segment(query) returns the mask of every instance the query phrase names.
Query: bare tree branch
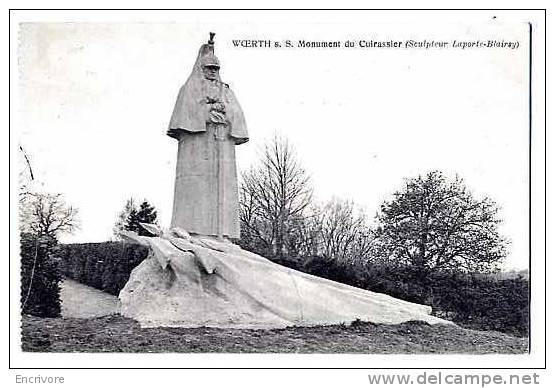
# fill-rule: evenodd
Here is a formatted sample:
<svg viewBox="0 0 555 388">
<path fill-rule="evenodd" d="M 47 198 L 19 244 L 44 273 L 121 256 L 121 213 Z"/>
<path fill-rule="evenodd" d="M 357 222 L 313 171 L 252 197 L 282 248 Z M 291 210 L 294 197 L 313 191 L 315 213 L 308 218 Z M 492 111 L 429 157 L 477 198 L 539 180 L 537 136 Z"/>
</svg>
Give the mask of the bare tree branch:
<svg viewBox="0 0 555 388">
<path fill-rule="evenodd" d="M 61 233 L 70 233 L 79 227 L 77 219 L 77 210 L 73 207 L 66 205 L 61 194 L 53 194 L 31 193 L 26 200 L 21 203 L 21 225 L 22 231 L 32 233 L 38 236 L 45 236 L 56 237 Z"/>
<path fill-rule="evenodd" d="M 302 222 L 303 214 L 312 201 L 312 190 L 309 176 L 300 165 L 293 148 L 286 139 L 275 136 L 271 142 L 265 146 L 259 164 L 246 173 L 242 175 L 240 194 L 240 217 L 243 240 L 247 240 L 256 245 L 257 241 L 272 251 L 273 255 L 282 256 L 289 250 L 294 249 L 289 240 L 293 234 L 293 230 L 298 227 L 297 223 Z"/>
</svg>

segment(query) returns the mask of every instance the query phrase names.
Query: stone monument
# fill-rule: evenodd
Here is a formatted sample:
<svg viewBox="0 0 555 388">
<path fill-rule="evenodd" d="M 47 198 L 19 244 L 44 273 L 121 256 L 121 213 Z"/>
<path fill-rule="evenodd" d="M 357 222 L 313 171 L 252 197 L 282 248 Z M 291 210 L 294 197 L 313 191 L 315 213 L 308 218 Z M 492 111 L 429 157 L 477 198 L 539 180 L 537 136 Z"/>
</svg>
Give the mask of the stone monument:
<svg viewBox="0 0 555 388">
<path fill-rule="evenodd" d="M 214 53 L 214 34 L 211 32 L 209 42 L 201 46 L 191 74 L 179 92 L 167 134 L 178 140 L 178 152 L 175 183 L 173 212 L 171 226 L 182 228 L 190 233 L 239 239 L 238 200 L 235 146 L 249 141 L 244 116 L 240 106 L 229 86 L 221 81 L 219 74 L 220 63 Z"/>
<path fill-rule="evenodd" d="M 201 46 L 193 71 L 179 93 L 167 134 L 178 140 L 178 154 L 171 228 L 165 231 L 154 225 L 143 224 L 156 237 L 143 237 L 131 232 L 121 232 L 124 237 L 149 248 L 149 256 L 132 271 L 129 280 L 120 293 L 122 315 L 135 319 L 144 327 L 164 326 L 242 328 L 278 328 L 295 325 L 302 326 L 347 323 L 357 320 L 394 324 L 412 320 L 421 320 L 431 323 L 451 323 L 430 315 L 431 308 L 310 275 L 281 266 L 231 243 L 229 239 L 239 237 L 237 187 L 235 159 L 235 146 L 248 140 L 244 116 L 238 103 L 229 86 L 221 81 L 218 74 L 219 62 L 214 53 L 214 33 L 207 43 Z"/>
</svg>

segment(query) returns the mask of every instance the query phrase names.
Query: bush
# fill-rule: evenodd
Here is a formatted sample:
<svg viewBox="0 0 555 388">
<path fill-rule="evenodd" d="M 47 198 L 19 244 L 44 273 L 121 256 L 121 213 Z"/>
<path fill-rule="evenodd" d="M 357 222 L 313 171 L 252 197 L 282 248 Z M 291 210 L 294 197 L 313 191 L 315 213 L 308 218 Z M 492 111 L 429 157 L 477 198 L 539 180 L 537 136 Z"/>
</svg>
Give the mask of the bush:
<svg viewBox="0 0 555 388">
<path fill-rule="evenodd" d="M 498 279 L 493 276 L 483 274 L 476 275 L 454 271 L 442 272 L 424 272 L 413 267 L 371 263 L 355 265 L 339 262 L 333 259 L 319 256 L 315 256 L 307 259 L 299 258 L 292 260 L 274 260 L 278 263 L 317 276 L 376 292 L 384 293 L 403 300 L 432 306 L 432 314 L 451 320 L 463 326 L 481 330 L 495 330 L 519 336 L 527 336 L 529 325 L 528 314 L 529 308 L 528 293 L 529 281 L 521 277 L 513 279 Z"/>
<path fill-rule="evenodd" d="M 63 275 L 74 280 L 117 296 L 128 280 L 132 270 L 145 259 L 148 253 L 148 249 L 137 244 L 133 244 L 122 242 L 104 242 L 102 243 L 68 244 L 60 245 L 60 256 L 62 260 L 61 269 Z"/>
<path fill-rule="evenodd" d="M 27 233 L 21 233 L 21 301 L 22 313 L 42 317 L 59 317 L 61 311 L 59 283 L 61 279 L 59 267 L 59 260 L 55 257 L 56 253 L 56 241 L 54 238 L 45 236 L 38 238 L 35 235 Z"/>
<path fill-rule="evenodd" d="M 528 336 L 529 320 L 529 306 L 528 293 L 529 281 L 521 277 L 510 279 L 496 279 L 488 277 L 478 277 L 470 275 L 462 276 L 446 285 L 439 283 L 435 288 L 436 304 L 439 311 L 451 313 L 453 320 L 468 327 L 483 330 L 496 330 L 519 336 Z"/>
</svg>

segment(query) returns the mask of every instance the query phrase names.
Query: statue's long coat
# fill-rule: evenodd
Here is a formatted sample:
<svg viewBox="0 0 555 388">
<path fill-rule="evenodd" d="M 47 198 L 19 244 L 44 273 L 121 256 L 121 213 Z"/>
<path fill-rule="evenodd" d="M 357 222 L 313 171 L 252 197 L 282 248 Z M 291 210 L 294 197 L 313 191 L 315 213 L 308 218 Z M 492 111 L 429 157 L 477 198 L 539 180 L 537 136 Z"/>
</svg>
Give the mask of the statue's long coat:
<svg viewBox="0 0 555 388">
<path fill-rule="evenodd" d="M 201 48 L 192 72 L 185 84 L 181 87 L 168 129 L 168 135 L 179 140 L 172 220 L 171 226 L 182 228 L 190 232 L 205 235 L 218 235 L 218 210 L 222 213 L 222 235 L 233 238 L 239 238 L 238 200 L 237 174 L 236 170 L 235 145 L 248 141 L 248 134 L 243 113 L 231 89 L 220 80 L 210 81 L 204 78 L 201 66 L 203 56 L 213 53 L 213 44 L 204 44 Z M 215 124 L 210 121 L 210 105 L 206 103 L 208 97 L 216 97 L 225 104 L 227 124 Z M 218 126 L 225 131 L 225 140 L 221 142 L 221 152 L 218 159 L 217 143 L 214 132 Z M 221 184 L 223 188 L 223 197 L 218 208 L 218 190 Z M 223 167 L 222 173 L 218 174 L 219 165 Z"/>
</svg>

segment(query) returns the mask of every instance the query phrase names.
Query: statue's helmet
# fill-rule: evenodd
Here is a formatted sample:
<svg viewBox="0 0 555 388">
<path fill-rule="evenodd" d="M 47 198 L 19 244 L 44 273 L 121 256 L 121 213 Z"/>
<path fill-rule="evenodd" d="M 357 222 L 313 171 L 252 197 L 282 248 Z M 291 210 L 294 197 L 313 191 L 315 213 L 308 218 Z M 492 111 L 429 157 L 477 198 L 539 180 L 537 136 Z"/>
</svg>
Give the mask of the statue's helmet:
<svg viewBox="0 0 555 388">
<path fill-rule="evenodd" d="M 220 64 L 218 58 L 212 53 L 210 52 L 208 53 L 202 57 L 201 62 L 201 66 L 204 67 L 213 67 L 220 68 Z"/>
</svg>

